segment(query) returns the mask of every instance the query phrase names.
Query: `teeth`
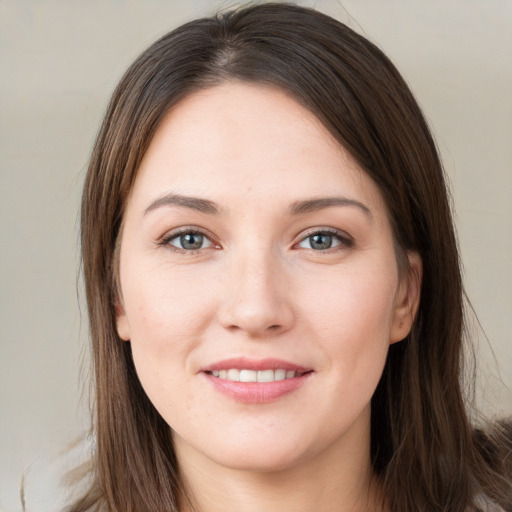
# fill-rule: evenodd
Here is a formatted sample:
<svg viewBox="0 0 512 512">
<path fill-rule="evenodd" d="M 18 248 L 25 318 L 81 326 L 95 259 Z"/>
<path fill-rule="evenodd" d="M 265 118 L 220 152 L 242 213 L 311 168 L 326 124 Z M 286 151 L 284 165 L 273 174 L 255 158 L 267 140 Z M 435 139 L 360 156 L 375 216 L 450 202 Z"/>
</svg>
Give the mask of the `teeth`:
<svg viewBox="0 0 512 512">
<path fill-rule="evenodd" d="M 282 369 L 278 369 L 276 370 L 275 371 L 275 380 L 279 381 L 280 380 L 284 380 L 286 377 L 286 370 Z"/>
<path fill-rule="evenodd" d="M 257 381 L 260 382 L 273 382 L 275 379 L 273 370 L 263 370 L 257 372 Z"/>
<path fill-rule="evenodd" d="M 256 382 L 257 380 L 257 373 L 256 371 L 243 369 L 244 370 L 240 370 L 240 382 Z"/>
<path fill-rule="evenodd" d="M 230 369 L 228 370 L 227 371 L 227 380 L 233 381 L 237 381 L 241 380 L 240 377 L 240 370 L 236 369 Z"/>
<path fill-rule="evenodd" d="M 298 374 L 295 371 L 282 369 L 270 370 L 263 370 L 257 371 L 245 369 L 240 370 L 238 369 L 229 369 L 227 370 L 212 371 L 211 374 L 215 377 L 225 380 L 240 382 L 272 382 L 293 378 Z"/>
</svg>

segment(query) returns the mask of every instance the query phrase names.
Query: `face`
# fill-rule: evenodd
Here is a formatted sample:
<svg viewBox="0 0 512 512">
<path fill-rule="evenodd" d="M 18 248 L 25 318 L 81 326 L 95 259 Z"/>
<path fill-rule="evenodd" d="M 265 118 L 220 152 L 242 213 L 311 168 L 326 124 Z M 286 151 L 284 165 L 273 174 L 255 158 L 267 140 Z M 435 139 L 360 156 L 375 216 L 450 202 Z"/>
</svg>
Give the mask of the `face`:
<svg viewBox="0 0 512 512">
<path fill-rule="evenodd" d="M 120 293 L 117 322 L 119 337 L 130 341 L 137 373 L 148 397 L 172 429 L 176 451 L 227 467 L 270 471 L 289 467 L 331 453 L 368 453 L 370 400 L 383 370 L 389 344 L 403 339 L 409 331 L 417 304 L 420 263 L 414 254 L 408 255 L 413 271 L 403 276 L 398 272 L 391 229 L 385 204 L 375 184 L 311 113 L 281 91 L 262 86 L 228 83 L 193 94 L 174 107 L 163 120 L 144 157 L 127 204 L 120 250 Z"/>
</svg>

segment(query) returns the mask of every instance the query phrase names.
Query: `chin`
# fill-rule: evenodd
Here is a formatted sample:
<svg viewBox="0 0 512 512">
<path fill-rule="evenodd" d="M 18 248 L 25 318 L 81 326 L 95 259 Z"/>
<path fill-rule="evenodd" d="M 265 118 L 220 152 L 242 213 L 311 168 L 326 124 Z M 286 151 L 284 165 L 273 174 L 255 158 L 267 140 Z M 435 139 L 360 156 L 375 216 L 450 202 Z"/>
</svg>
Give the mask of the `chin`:
<svg viewBox="0 0 512 512">
<path fill-rule="evenodd" d="M 174 444 L 178 458 L 193 459 L 197 462 L 210 460 L 209 464 L 216 465 L 235 470 L 242 471 L 267 473 L 283 471 L 292 468 L 308 457 L 308 452 L 316 451 L 305 445 L 303 436 L 298 440 L 293 440 L 291 435 L 286 438 L 275 433 L 267 437 L 263 435 L 254 435 L 244 436 L 228 435 L 224 432 L 225 436 L 221 440 L 212 435 L 207 439 L 195 440 L 189 437 L 185 438 L 174 435 Z"/>
<path fill-rule="evenodd" d="M 291 469 L 299 464 L 303 457 L 299 456 L 296 450 L 284 451 L 275 449 L 272 447 L 260 447 L 256 449 L 243 452 L 237 452 L 232 454 L 224 454 L 224 456 L 217 459 L 217 463 L 225 467 L 230 468 L 235 470 L 262 473 L 271 473 L 285 471 Z"/>
<path fill-rule="evenodd" d="M 285 436 L 281 433 L 273 433 L 266 437 L 261 431 L 259 435 L 252 435 L 248 438 L 244 436 L 237 438 L 231 437 L 229 444 L 225 442 L 217 444 L 218 448 L 212 451 L 213 443 L 206 448 L 205 455 L 222 466 L 242 471 L 249 471 L 265 473 L 284 471 L 291 469 L 314 457 L 325 449 L 315 437 L 310 439 L 301 432 L 294 436 L 292 432 Z"/>
</svg>

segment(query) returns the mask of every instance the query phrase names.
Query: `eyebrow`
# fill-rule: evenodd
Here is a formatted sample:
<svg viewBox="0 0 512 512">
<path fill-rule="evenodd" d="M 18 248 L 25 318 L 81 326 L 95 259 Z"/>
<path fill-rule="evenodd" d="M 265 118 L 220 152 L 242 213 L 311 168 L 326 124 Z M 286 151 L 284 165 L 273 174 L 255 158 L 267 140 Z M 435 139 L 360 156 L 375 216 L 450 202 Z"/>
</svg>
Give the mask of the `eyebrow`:
<svg viewBox="0 0 512 512">
<path fill-rule="evenodd" d="M 316 212 L 333 206 L 352 207 L 358 208 L 372 220 L 373 216 L 370 209 L 362 203 L 356 200 L 344 197 L 336 196 L 332 197 L 316 198 L 297 201 L 291 204 L 288 210 L 288 214 L 293 216 Z M 205 199 L 177 194 L 173 193 L 169 193 L 158 198 L 151 203 L 145 210 L 144 215 L 145 215 L 156 209 L 166 206 L 176 206 L 183 207 L 198 211 L 202 213 L 217 215 L 222 211 L 215 202 Z"/>
<path fill-rule="evenodd" d="M 294 215 L 299 215 L 319 211 L 323 209 L 335 206 L 346 206 L 355 207 L 359 209 L 371 219 L 369 220 L 373 220 L 373 216 L 370 209 L 365 205 L 357 200 L 344 197 L 335 196 L 333 197 L 317 198 L 305 200 L 297 201 L 292 204 L 289 209 L 289 214 Z"/>
<path fill-rule="evenodd" d="M 158 198 L 145 209 L 144 216 L 154 210 L 164 206 L 178 206 L 191 209 L 208 214 L 219 214 L 221 209 L 212 201 L 205 199 L 181 195 L 179 194 L 170 193 Z"/>
</svg>

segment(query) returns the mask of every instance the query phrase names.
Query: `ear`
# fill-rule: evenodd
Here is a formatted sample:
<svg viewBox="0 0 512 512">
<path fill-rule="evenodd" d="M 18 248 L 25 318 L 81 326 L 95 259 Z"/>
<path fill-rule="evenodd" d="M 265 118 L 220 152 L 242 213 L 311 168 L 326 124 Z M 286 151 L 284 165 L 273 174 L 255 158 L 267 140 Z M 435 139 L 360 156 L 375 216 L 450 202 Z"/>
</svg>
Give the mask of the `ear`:
<svg viewBox="0 0 512 512">
<path fill-rule="evenodd" d="M 415 252 L 408 252 L 407 256 L 409 264 L 408 268 L 403 272 L 396 298 L 394 316 L 390 336 L 390 344 L 403 340 L 411 331 L 418 309 L 420 300 L 423 269 L 421 257 Z"/>
<path fill-rule="evenodd" d="M 130 329 L 128 319 L 123 306 L 121 302 L 117 300 L 115 305 L 116 317 L 116 324 L 117 332 L 120 338 L 125 341 L 129 341 L 131 337 L 130 334 Z"/>
</svg>

